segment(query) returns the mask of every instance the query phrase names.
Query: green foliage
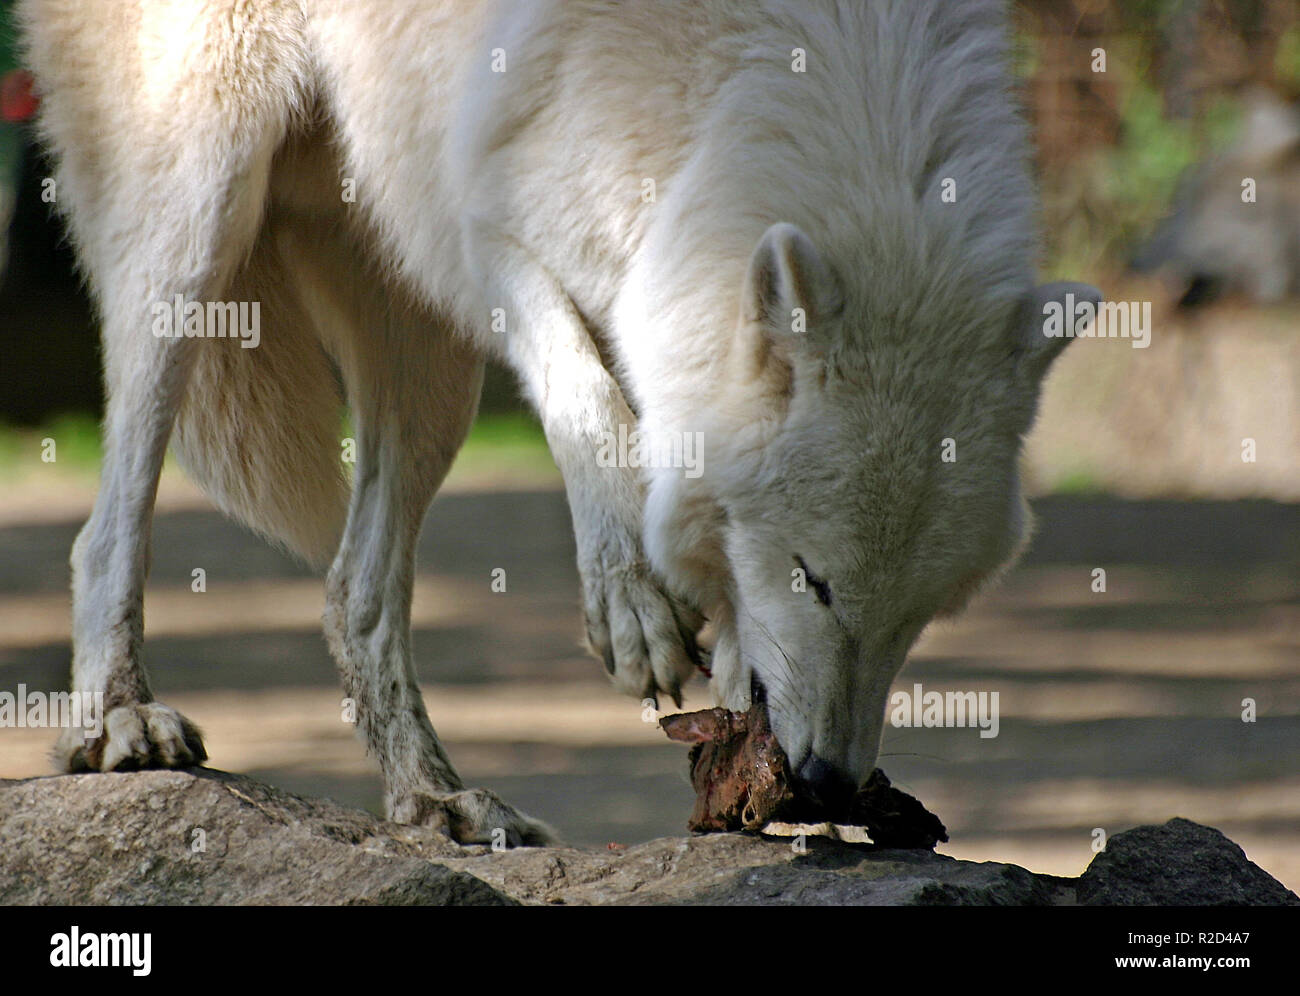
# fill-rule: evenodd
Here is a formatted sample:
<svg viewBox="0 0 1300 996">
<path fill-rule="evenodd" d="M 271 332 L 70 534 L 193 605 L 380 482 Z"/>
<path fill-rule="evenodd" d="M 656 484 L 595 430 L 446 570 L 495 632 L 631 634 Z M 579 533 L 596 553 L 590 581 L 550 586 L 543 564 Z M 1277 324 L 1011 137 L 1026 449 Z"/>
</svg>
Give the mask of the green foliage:
<svg viewBox="0 0 1300 996">
<path fill-rule="evenodd" d="M 1300 25 L 1287 30 L 1279 40 L 1274 66 L 1279 82 L 1294 89 L 1300 89 Z"/>
<path fill-rule="evenodd" d="M 1037 46 L 1033 37 L 1021 31 L 1016 31 L 1012 38 L 1010 50 L 1010 61 L 1013 74 L 1018 80 L 1025 81 L 1033 78 L 1040 68 L 1040 58 Z"/>
<path fill-rule="evenodd" d="M 92 415 L 65 413 L 34 429 L 0 426 L 0 481 L 12 481 L 40 472 L 56 471 L 86 475 L 97 474 L 101 456 L 99 425 Z M 542 430 L 534 418 L 522 413 L 481 415 L 474 425 L 458 457 L 458 461 L 480 468 L 495 464 L 526 470 L 553 471 L 554 467 Z M 56 462 L 48 465 L 41 460 L 42 442 L 52 438 L 56 445 Z M 350 418 L 344 418 L 341 437 L 355 436 Z"/>
<path fill-rule="evenodd" d="M 475 422 L 457 458 L 457 470 L 471 472 L 487 470 L 494 466 L 539 473 L 549 476 L 557 472 L 542 430 L 537 420 L 527 413 L 482 413 Z"/>
<path fill-rule="evenodd" d="M 1171 201 L 1179 178 L 1197 159 L 1197 143 L 1188 123 L 1165 118 L 1160 94 L 1146 82 L 1135 82 L 1124 105 L 1122 138 L 1118 145 L 1097 157 L 1093 167 L 1098 169 L 1102 181 L 1099 185 L 1115 227 L 1111 238 L 1126 241 L 1156 221 Z"/>
<path fill-rule="evenodd" d="M 11 0 L 0 0 L 0 75 L 18 65 L 18 44 L 17 31 L 13 16 L 13 5 Z"/>
<path fill-rule="evenodd" d="M 1143 77 L 1130 79 L 1123 104 L 1121 137 L 1115 146 L 1098 150 L 1075 166 L 1067 176 L 1047 178 L 1048 218 L 1055 218 L 1050 246 L 1054 255 L 1049 268 L 1055 276 L 1120 266 L 1171 209 L 1180 177 L 1191 167 L 1228 143 L 1241 118 L 1237 101 L 1223 96 L 1209 105 L 1198 123 L 1166 117 L 1160 92 Z"/>
<path fill-rule="evenodd" d="M 96 473 L 100 455 L 99 425 L 92 415 L 70 413 L 56 416 L 36 429 L 0 427 L 0 480 L 13 481 L 39 471 L 54 470 L 84 475 Z M 51 438 L 55 444 L 55 462 L 51 464 L 42 461 L 43 441 Z"/>
<path fill-rule="evenodd" d="M 1106 490 L 1091 470 L 1083 468 L 1077 468 L 1063 474 L 1049 485 L 1046 490 L 1050 493 L 1062 495 L 1092 495 L 1104 493 Z"/>
</svg>

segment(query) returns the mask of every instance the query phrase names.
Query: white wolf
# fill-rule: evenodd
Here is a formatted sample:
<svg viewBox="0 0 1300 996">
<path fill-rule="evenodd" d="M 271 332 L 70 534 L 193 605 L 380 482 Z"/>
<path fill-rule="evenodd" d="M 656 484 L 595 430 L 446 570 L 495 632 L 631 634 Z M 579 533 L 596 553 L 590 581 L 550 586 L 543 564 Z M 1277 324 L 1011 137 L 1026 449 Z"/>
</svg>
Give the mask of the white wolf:
<svg viewBox="0 0 1300 996">
<path fill-rule="evenodd" d="M 504 828 L 512 844 L 546 841 L 545 826 L 460 781 L 430 725 L 413 676 L 408 642 L 414 547 L 423 515 L 475 413 L 485 353 L 505 358 L 522 379 L 565 480 L 577 541 L 588 640 L 626 693 L 675 697 L 694 667 L 702 618 L 713 623 L 712 693 L 735 710 L 764 695 L 776 734 L 811 794 L 839 799 L 873 770 L 889 685 L 928 619 L 952 611 L 1019 548 L 1028 523 L 1017 481 L 1017 455 L 1050 360 L 1066 341 L 1041 334 L 1043 301 L 1098 293 L 1074 284 L 1034 289 L 1035 226 L 1026 134 L 1008 92 L 1002 3 L 981 0 L 21 0 L 28 55 L 43 95 L 43 134 L 58 156 L 57 191 L 102 313 L 108 399 L 101 494 L 74 548 L 74 688 L 105 694 L 106 734 L 86 744 L 74 731 L 59 746 L 69 770 L 186 765 L 206 757 L 194 725 L 154 699 L 140 661 L 150 513 L 167 441 L 220 506 L 314 562 L 329 561 L 325 626 L 364 738 L 382 766 L 389 817 L 437 826 L 466 842 Z M 186 301 L 260 301 L 262 343 L 151 335 L 150 309 L 179 295 Z M 594 459 L 602 443 L 633 424 L 654 439 L 703 434 L 702 473 Z M 359 430 L 350 505 L 339 464 L 337 368 Z"/>
</svg>

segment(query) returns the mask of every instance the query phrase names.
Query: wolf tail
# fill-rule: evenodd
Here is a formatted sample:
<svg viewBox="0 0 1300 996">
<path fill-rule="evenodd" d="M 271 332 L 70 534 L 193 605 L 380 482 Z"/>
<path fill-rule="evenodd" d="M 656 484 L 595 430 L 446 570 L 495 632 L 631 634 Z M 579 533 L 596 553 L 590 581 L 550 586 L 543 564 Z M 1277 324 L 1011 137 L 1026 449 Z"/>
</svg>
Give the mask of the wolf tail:
<svg viewBox="0 0 1300 996">
<path fill-rule="evenodd" d="M 264 228 L 250 258 L 235 279 L 228 296 L 231 300 L 258 302 L 261 334 L 256 348 L 244 348 L 242 339 L 208 342 L 197 353 L 188 389 L 177 418 L 171 447 L 186 470 L 220 509 L 315 566 L 325 566 L 337 550 L 345 520 L 348 488 L 341 460 L 342 396 L 336 371 L 276 254 L 276 249 Z"/>
</svg>

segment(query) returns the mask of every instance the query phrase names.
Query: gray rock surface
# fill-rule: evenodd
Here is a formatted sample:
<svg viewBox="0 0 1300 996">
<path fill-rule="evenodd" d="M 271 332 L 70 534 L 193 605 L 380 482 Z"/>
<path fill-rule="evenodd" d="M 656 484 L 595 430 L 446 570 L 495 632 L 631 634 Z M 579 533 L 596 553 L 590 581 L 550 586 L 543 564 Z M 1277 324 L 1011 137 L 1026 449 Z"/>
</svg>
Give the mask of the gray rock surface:
<svg viewBox="0 0 1300 996">
<path fill-rule="evenodd" d="M 1177 817 L 1160 826 L 1143 826 L 1110 837 L 1105 850 L 1097 855 L 1078 881 L 1077 894 L 1080 904 L 1116 906 L 1300 905 L 1300 899 L 1247 857 L 1242 849 L 1218 830 Z"/>
<path fill-rule="evenodd" d="M 812 837 L 801 854 L 788 841 L 740 834 L 666 838 L 615 850 L 556 848 L 494 852 L 486 847 L 459 847 L 427 829 L 396 825 L 329 801 L 300 798 L 243 776 L 205 769 L 0 780 L 0 904 L 425 904 L 1012 905 L 1095 903 L 1294 903 L 1297 898 L 1246 858 L 1239 848 L 1216 831 L 1182 820 L 1117 835 L 1081 880 L 1035 874 L 1011 864 L 966 862 L 925 851 L 880 850 Z"/>
</svg>

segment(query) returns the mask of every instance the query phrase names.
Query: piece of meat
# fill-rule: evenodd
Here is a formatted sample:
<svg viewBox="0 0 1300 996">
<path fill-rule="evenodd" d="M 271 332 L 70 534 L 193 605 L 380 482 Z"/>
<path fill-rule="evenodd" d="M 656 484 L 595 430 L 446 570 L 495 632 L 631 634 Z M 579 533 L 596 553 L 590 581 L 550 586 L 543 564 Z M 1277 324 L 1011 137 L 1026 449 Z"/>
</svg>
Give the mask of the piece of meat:
<svg viewBox="0 0 1300 996">
<path fill-rule="evenodd" d="M 694 744 L 690 753 L 692 784 L 698 796 L 687 828 L 694 831 L 757 830 L 774 819 L 791 819 L 798 804 L 785 755 L 771 732 L 765 710 L 760 705 L 743 714 L 719 708 L 664 717 L 659 723 L 670 739 Z"/>
<path fill-rule="evenodd" d="M 912 797 L 892 787 L 885 773 L 877 768 L 844 812 L 831 812 L 799 791 L 784 753 L 771 730 L 764 707 L 759 703 L 743 714 L 719 708 L 663 717 L 659 723 L 670 739 L 692 744 L 690 755 L 692 785 L 696 792 L 696 803 L 687 827 L 696 832 L 759 830 L 771 822 L 847 824 L 866 827 L 874 844 L 884 847 L 933 849 L 937 842 L 949 840 L 943 824 Z"/>
</svg>

